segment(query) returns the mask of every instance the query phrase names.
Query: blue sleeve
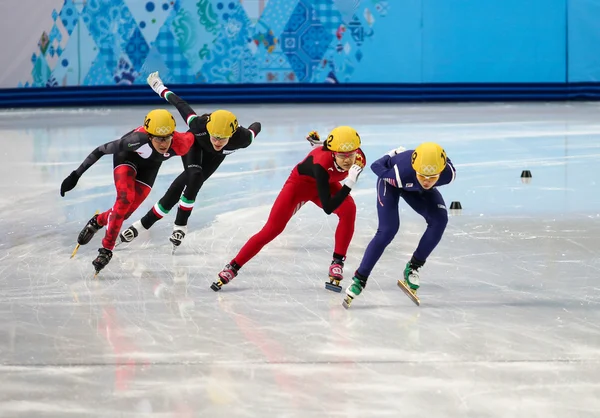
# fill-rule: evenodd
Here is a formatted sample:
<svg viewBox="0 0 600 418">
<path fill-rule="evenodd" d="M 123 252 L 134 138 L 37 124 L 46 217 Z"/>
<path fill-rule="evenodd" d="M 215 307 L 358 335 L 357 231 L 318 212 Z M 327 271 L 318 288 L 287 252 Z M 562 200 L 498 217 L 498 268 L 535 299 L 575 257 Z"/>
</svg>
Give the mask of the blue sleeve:
<svg viewBox="0 0 600 418">
<path fill-rule="evenodd" d="M 446 166 L 442 172 L 440 176 L 440 178 L 436 184 L 436 187 L 449 184 L 454 181 L 454 180 L 456 176 L 456 171 L 450 159 L 447 159 L 447 163 Z"/>
<path fill-rule="evenodd" d="M 396 187 L 402 187 L 402 185 L 397 165 L 394 162 L 392 158 L 388 155 L 384 155 L 384 156 L 374 162 L 371 166 L 372 171 L 380 178 L 392 185 Z"/>
</svg>

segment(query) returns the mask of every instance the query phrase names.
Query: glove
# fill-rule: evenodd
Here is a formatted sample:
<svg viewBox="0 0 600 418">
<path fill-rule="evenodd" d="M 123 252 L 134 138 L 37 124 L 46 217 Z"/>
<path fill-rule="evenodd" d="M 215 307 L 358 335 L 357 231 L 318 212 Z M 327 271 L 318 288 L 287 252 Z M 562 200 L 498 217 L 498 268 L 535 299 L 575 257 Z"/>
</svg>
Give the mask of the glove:
<svg viewBox="0 0 600 418">
<path fill-rule="evenodd" d="M 312 131 L 307 135 L 306 139 L 313 145 L 311 146 L 319 146 L 323 144 L 320 140 L 320 138 L 318 132 L 314 131 Z"/>
<path fill-rule="evenodd" d="M 355 185 L 357 181 L 359 176 L 363 169 L 359 166 L 359 165 L 356 164 L 352 165 L 348 172 L 348 176 L 345 185 L 352 189 L 354 185 Z"/>
<path fill-rule="evenodd" d="M 261 132 L 261 123 L 259 122 L 254 122 L 247 128 L 253 132 L 255 137 Z"/>
<path fill-rule="evenodd" d="M 147 82 L 150 86 L 161 98 L 165 90 L 168 90 L 164 85 L 161 79 L 160 79 L 158 71 L 150 74 L 147 78 Z"/>
<path fill-rule="evenodd" d="M 388 156 L 393 157 L 398 154 L 406 150 L 404 147 L 401 146 L 388 152 L 387 155 L 390 155 Z"/>
<path fill-rule="evenodd" d="M 67 192 L 73 189 L 76 185 L 78 181 L 80 176 L 75 172 L 77 171 L 74 171 L 62 182 L 60 192 L 61 196 L 64 197 L 66 192 Z"/>
</svg>

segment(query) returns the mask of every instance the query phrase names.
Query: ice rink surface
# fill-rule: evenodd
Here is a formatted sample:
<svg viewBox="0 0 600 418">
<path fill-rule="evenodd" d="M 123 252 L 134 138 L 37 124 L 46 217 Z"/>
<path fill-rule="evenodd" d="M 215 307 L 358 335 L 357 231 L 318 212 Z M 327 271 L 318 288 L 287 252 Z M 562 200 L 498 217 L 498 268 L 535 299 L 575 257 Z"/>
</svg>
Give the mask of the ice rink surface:
<svg viewBox="0 0 600 418">
<path fill-rule="evenodd" d="M 126 417 L 130 416 L 189 417 L 599 417 L 600 411 L 600 103 L 524 104 L 326 105 L 229 106 L 244 127 L 259 119 L 264 127 L 252 146 L 230 156 L 200 192 L 185 241 L 174 256 L 169 242 L 175 210 L 129 245 L 117 247 L 110 265 L 94 280 L 92 266 L 104 229 L 73 258 L 69 259 L 79 231 L 96 210 L 107 210 L 115 202 L 111 157 L 105 157 L 85 173 L 74 190 L 61 199 L 59 184 L 94 148 L 139 126 L 150 107 L 81 109 L 10 110 L 0 112 L 0 417 Z M 401 230 L 377 265 L 363 294 L 346 311 L 341 305 L 344 296 L 324 289 L 337 220 L 308 203 L 292 220 L 285 231 L 242 269 L 238 277 L 217 294 L 208 288 L 220 270 L 265 222 L 271 205 L 293 166 L 310 151 L 304 135 L 314 128 L 324 134 L 337 125 L 351 124 L 361 135 L 369 164 L 399 144 L 411 149 L 423 141 L 439 141 L 457 168 L 456 183 L 439 188 L 448 203 L 460 200 L 464 210 L 452 214 L 444 238 L 421 272 L 421 308 L 414 305 L 395 285 L 426 224 L 401 201 Z M 367 168 L 352 193 L 358 205 L 356 232 L 346 261 L 344 289 L 377 227 L 374 174 Z M 124 227 L 138 219 L 159 199 L 182 167 L 179 157 L 164 163 L 151 195 Z M 519 174 L 527 168 L 533 175 L 532 183 L 523 184 Z M 200 113 L 220 107 L 193 106 Z M 184 130 L 184 121 L 177 115 L 178 129 Z"/>
</svg>

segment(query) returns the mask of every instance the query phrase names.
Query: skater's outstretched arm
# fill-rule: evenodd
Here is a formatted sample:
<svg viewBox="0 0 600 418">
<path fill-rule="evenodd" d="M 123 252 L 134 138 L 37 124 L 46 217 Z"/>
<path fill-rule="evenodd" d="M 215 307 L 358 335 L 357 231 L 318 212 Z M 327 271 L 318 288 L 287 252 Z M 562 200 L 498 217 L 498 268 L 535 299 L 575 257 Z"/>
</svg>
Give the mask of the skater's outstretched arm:
<svg viewBox="0 0 600 418">
<path fill-rule="evenodd" d="M 84 160 L 77 169 L 70 173 L 70 174 L 61 184 L 60 194 L 64 197 L 65 193 L 73 189 L 77 183 L 82 174 L 86 171 L 103 156 L 109 154 L 114 154 L 124 150 L 133 151 L 149 141 L 148 135 L 144 132 L 133 130 L 120 139 L 109 142 L 99 146 L 90 153 Z"/>
<path fill-rule="evenodd" d="M 160 78 L 158 72 L 154 72 L 149 75 L 147 79 L 148 83 L 156 93 L 178 109 L 178 111 L 187 124 L 195 134 L 206 132 L 206 124 L 209 113 L 198 115 L 192 107 L 184 100 L 166 87 Z M 247 128 L 240 126 L 237 128 L 231 139 L 238 145 L 237 148 L 247 148 L 261 131 L 261 126 L 260 122 L 254 122 Z M 207 151 L 212 151 L 209 146 L 211 144 L 205 144 Z"/>
<path fill-rule="evenodd" d="M 163 83 L 159 76 L 159 72 L 153 72 L 147 77 L 147 82 L 157 94 L 166 100 L 171 104 L 176 107 L 182 117 L 186 121 L 186 125 L 190 126 L 190 121 L 198 117 L 197 113 L 193 110 L 189 104 L 167 88 Z"/>
</svg>

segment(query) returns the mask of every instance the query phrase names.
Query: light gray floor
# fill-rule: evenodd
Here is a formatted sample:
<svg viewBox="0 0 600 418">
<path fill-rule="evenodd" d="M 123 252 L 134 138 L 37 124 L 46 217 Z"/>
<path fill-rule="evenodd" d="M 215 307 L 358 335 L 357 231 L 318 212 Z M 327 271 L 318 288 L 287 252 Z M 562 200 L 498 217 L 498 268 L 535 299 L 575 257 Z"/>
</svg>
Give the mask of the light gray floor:
<svg viewBox="0 0 600 418">
<path fill-rule="evenodd" d="M 174 212 L 128 246 L 117 248 L 111 264 L 94 281 L 91 263 L 100 244 L 100 235 L 69 260 L 77 234 L 96 209 L 107 210 L 114 201 L 111 158 L 102 159 L 82 177 L 76 189 L 63 198 L 58 195 L 60 182 L 95 146 L 118 137 L 141 123 L 148 108 L 2 111 L 0 119 L 0 416 L 35 416 L 292 417 L 600 417 L 600 173 L 600 103 L 573 104 L 499 104 L 292 106 L 230 107 L 245 126 L 259 119 L 264 128 L 254 145 L 231 156 L 201 190 L 185 242 L 173 257 L 167 239 L 171 232 Z M 430 139 L 443 145 L 458 170 L 455 184 L 440 188 L 448 203 L 458 199 L 465 209 L 451 217 L 445 237 L 422 270 L 421 307 L 414 306 L 395 283 L 426 225 L 401 202 L 402 229 L 374 271 L 367 288 L 348 311 L 341 306 L 343 296 L 324 289 L 337 219 L 308 204 L 294 217 L 283 234 L 246 266 L 235 281 L 216 294 L 208 288 L 219 270 L 264 223 L 274 199 L 293 166 L 310 150 L 303 136 L 313 128 L 325 133 L 337 124 L 350 124 L 360 132 L 369 162 L 400 145 L 412 147 Z M 349 279 L 376 229 L 374 176 L 367 168 L 353 193 L 359 209 L 356 232 L 347 260 L 346 275 Z M 165 163 L 151 195 L 130 221 L 137 219 L 154 204 L 181 169 L 179 158 Z M 519 175 L 524 168 L 532 171 L 533 182 L 523 185 Z M 196 106 L 198 113 L 216 109 Z"/>
</svg>

